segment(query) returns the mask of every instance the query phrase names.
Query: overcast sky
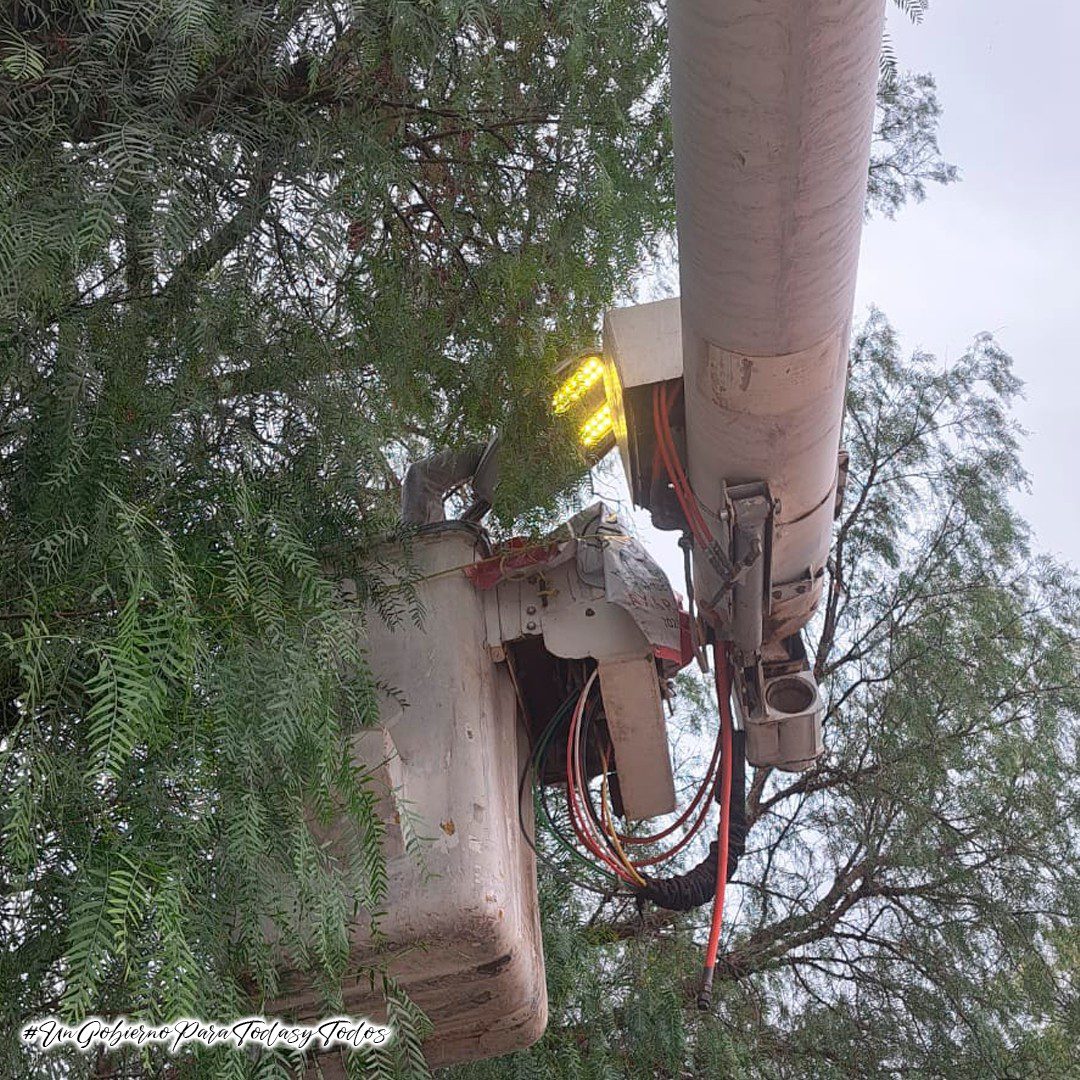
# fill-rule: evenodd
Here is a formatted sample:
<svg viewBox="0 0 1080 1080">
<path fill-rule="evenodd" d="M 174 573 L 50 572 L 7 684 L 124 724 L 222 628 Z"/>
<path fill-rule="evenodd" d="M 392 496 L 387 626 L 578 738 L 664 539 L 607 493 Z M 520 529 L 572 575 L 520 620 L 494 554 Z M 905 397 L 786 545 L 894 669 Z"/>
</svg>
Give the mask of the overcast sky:
<svg viewBox="0 0 1080 1080">
<path fill-rule="evenodd" d="M 872 221 L 865 227 L 858 288 L 857 316 L 873 301 L 887 314 L 907 348 L 921 347 L 940 357 L 957 357 L 978 331 L 989 330 L 1014 358 L 1016 371 L 1027 387 L 1018 417 L 1029 433 L 1022 455 L 1032 481 L 1032 493 L 1016 502 L 1033 526 L 1040 546 L 1080 566 L 1080 366 L 1073 351 L 1080 308 L 1080 150 L 1078 143 L 1077 49 L 1080 44 L 1080 4 L 1072 0 L 1045 0 L 1030 5 L 1009 0 L 933 0 L 923 25 L 915 27 L 890 2 L 889 29 L 900 66 L 934 74 L 945 111 L 939 138 L 946 158 L 961 167 L 961 181 L 947 188 L 932 188 L 925 203 L 902 210 L 894 221 Z"/>
</svg>

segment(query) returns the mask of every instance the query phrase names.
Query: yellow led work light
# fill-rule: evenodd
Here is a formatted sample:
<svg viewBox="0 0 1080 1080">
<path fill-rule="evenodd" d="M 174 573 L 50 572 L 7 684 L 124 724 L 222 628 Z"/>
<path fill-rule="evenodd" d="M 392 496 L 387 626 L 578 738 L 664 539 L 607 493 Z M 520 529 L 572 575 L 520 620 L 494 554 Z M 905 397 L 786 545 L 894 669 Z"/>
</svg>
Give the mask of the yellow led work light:
<svg viewBox="0 0 1080 1080">
<path fill-rule="evenodd" d="M 613 432 L 613 417 L 610 406 L 605 402 L 602 406 L 592 413 L 579 430 L 579 440 L 583 447 L 587 449 L 594 447 Z"/>
<path fill-rule="evenodd" d="M 596 460 L 609 450 L 614 440 L 614 413 L 607 402 L 605 386 L 605 363 L 602 354 L 588 353 L 565 364 L 562 369 L 566 374 L 552 397 L 552 409 L 555 414 L 567 414 L 577 425 L 578 441 L 590 460 Z"/>
<path fill-rule="evenodd" d="M 598 355 L 587 355 L 581 359 L 553 396 L 552 407 L 556 414 L 564 413 L 575 404 L 585 398 L 594 388 L 599 387 L 601 391 L 604 372 L 603 359 Z"/>
</svg>

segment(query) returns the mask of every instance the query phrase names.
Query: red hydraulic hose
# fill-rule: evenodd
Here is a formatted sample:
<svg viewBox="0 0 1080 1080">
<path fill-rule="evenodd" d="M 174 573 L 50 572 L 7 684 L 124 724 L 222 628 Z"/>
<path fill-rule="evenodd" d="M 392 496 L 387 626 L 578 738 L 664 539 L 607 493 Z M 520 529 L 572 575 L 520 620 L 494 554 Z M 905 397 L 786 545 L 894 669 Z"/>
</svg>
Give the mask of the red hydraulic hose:
<svg viewBox="0 0 1080 1080">
<path fill-rule="evenodd" d="M 718 831 L 716 887 L 702 986 L 698 999 L 699 1009 L 710 1009 L 713 979 L 719 944 L 726 887 L 729 840 L 730 806 L 732 782 L 733 726 L 730 701 L 731 685 L 730 659 L 726 647 L 717 645 L 714 649 L 714 668 L 720 715 L 722 748 L 720 810 Z"/>
<path fill-rule="evenodd" d="M 670 415 L 671 401 L 668 397 L 666 384 L 659 384 L 654 387 L 653 398 L 654 430 L 660 455 L 688 524 L 696 542 L 704 550 L 709 547 L 712 537 L 698 507 L 695 497 L 678 456 L 670 426 Z"/>
<path fill-rule="evenodd" d="M 593 836 L 589 836 L 589 827 L 584 809 L 578 802 L 582 771 L 580 766 L 577 733 L 589 692 L 600 670 L 594 669 L 580 695 L 569 725 L 567 745 L 567 795 L 569 816 L 574 831 L 583 847 L 603 863 L 609 870 L 628 883 L 634 883 L 634 879 L 618 861 L 602 849 Z"/>
<path fill-rule="evenodd" d="M 702 783 L 697 790 L 691 802 L 681 814 L 678 819 L 661 831 L 652 835 L 629 835 L 619 834 L 619 839 L 623 844 L 638 845 L 653 844 L 665 839 L 688 821 L 703 799 L 714 791 L 716 784 L 717 769 L 721 753 L 721 738 L 718 731 L 712 756 Z M 708 801 L 704 808 L 708 809 Z M 696 824 L 693 831 L 698 830 Z"/>
</svg>

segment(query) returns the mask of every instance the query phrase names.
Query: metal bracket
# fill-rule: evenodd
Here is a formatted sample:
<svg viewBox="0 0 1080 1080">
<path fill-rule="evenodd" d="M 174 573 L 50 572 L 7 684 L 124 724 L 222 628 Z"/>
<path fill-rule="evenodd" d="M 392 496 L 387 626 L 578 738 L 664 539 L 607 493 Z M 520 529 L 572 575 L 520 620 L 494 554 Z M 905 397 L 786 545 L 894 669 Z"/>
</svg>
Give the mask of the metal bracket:
<svg viewBox="0 0 1080 1080">
<path fill-rule="evenodd" d="M 760 482 L 724 488 L 724 503 L 730 508 L 731 536 L 730 546 L 732 570 L 714 598 L 714 607 L 731 591 L 732 595 L 731 636 L 737 655 L 748 661 L 759 653 L 763 638 L 765 603 L 769 588 L 772 529 L 775 505 L 766 483 Z"/>
<path fill-rule="evenodd" d="M 823 752 L 822 733 L 824 702 L 811 669 L 801 636 L 795 634 L 774 645 L 766 658 L 736 669 L 734 684 L 736 713 L 746 733 L 747 762 L 760 767 L 773 767 L 788 771 L 801 771 L 811 766 Z"/>
</svg>

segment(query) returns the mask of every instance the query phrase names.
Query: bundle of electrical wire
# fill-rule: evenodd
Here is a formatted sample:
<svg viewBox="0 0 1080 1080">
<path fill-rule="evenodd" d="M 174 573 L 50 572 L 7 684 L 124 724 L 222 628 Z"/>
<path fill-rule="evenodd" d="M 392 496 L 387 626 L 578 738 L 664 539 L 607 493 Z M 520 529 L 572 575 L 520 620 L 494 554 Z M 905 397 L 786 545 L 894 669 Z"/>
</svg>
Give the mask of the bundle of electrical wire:
<svg viewBox="0 0 1080 1080">
<path fill-rule="evenodd" d="M 648 887 L 644 869 L 667 861 L 686 848 L 700 831 L 707 819 L 712 795 L 716 792 L 721 751 L 721 739 L 719 735 L 705 775 L 691 801 L 675 821 L 657 833 L 650 835 L 634 835 L 620 832 L 615 828 L 608 781 L 611 747 L 599 745 L 598 754 L 601 764 L 600 809 L 594 805 L 585 764 L 598 704 L 591 692 L 598 675 L 594 670 L 578 696 L 567 728 L 566 759 L 567 806 L 572 828 L 579 843 L 598 865 L 635 891 Z M 627 852 L 645 845 L 657 845 L 685 826 L 687 830 L 666 850 L 635 858 Z"/>
<path fill-rule="evenodd" d="M 548 790 L 542 782 L 545 762 L 555 736 L 577 701 L 579 695 L 576 690 L 561 704 L 542 731 L 522 772 L 519 790 L 519 821 L 522 833 L 539 860 L 556 876 L 584 890 L 603 895 L 612 895 L 618 891 L 619 879 L 598 867 L 580 851 L 565 833 L 550 804 Z M 565 864 L 554 861 L 532 838 L 524 818 L 524 790 L 531 776 L 534 782 L 533 799 L 534 806 L 551 836 L 555 838 L 561 851 L 569 856 L 578 874 L 567 870 Z"/>
<path fill-rule="evenodd" d="M 566 815 L 553 810 L 548 786 L 539 781 L 534 792 L 535 806 L 544 825 L 575 869 L 572 873 L 533 845 L 539 858 L 553 871 L 581 887 L 603 894 L 629 893 L 650 898 L 663 906 L 688 908 L 705 902 L 677 885 L 681 878 L 649 877 L 652 869 L 685 851 L 707 822 L 710 806 L 721 785 L 720 767 L 723 735 L 720 731 L 704 776 L 687 806 L 672 823 L 650 836 L 617 831 L 609 781 L 613 763 L 611 745 L 601 740 L 596 719 L 600 708 L 594 671 L 582 687 L 564 701 L 539 736 L 522 780 L 522 796 L 529 772 L 537 782 L 549 774 L 548 758 L 558 745 L 560 730 L 565 727 L 566 765 Z M 600 764 L 599 808 L 590 786 L 586 765 L 590 746 Z M 674 836 L 674 840 L 666 850 L 657 851 L 655 846 Z M 638 858 L 633 854 L 646 848 Z"/>
<path fill-rule="evenodd" d="M 518 808 L 521 813 L 525 782 L 531 774 L 536 782 L 534 800 L 549 831 L 580 872 L 575 875 L 552 861 L 534 844 L 522 819 L 521 828 L 537 856 L 558 876 L 583 889 L 603 896 L 630 895 L 673 910 L 688 910 L 714 900 L 706 953 L 705 973 L 698 1001 L 701 1008 L 709 1008 L 719 941 L 726 883 L 743 852 L 745 837 L 745 761 L 741 732 L 734 732 L 730 710 L 730 673 L 726 651 L 717 650 L 715 669 L 721 720 L 717 741 L 705 775 L 692 800 L 674 822 L 652 836 L 626 834 L 615 829 L 609 789 L 610 746 L 595 738 L 598 702 L 592 692 L 598 673 L 595 669 L 581 688 L 566 699 L 544 728 L 523 774 Z M 721 804 L 717 834 L 705 858 L 685 873 L 663 877 L 646 876 L 645 869 L 675 857 L 701 832 L 713 797 Z M 546 761 L 560 728 L 566 724 L 566 810 L 574 838 L 566 835 L 548 801 Z M 600 767 L 600 810 L 595 806 L 587 769 L 591 733 L 595 740 Z M 626 849 L 660 843 L 694 818 L 691 825 L 667 850 L 633 860 Z"/>
</svg>

